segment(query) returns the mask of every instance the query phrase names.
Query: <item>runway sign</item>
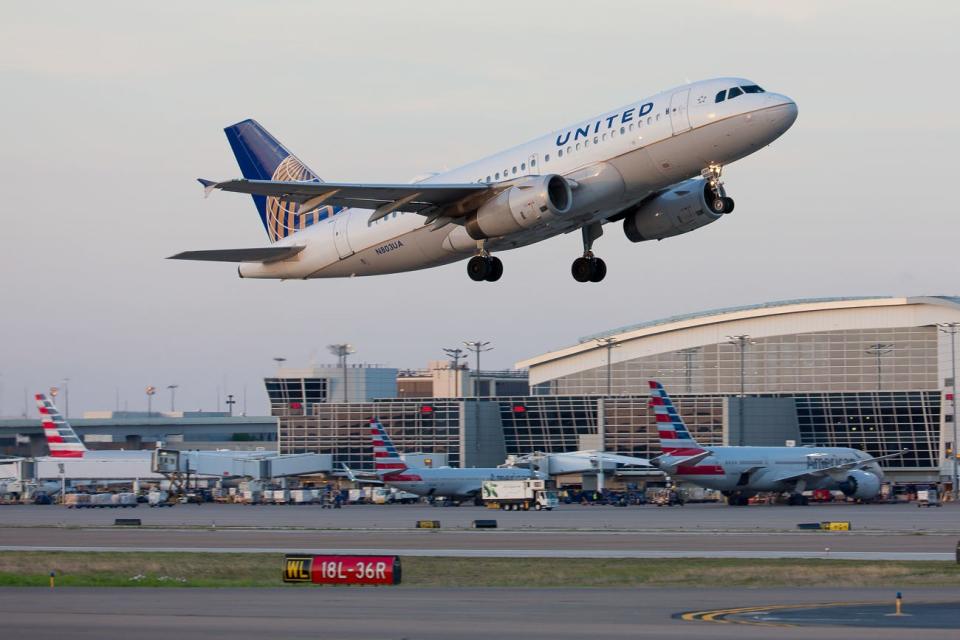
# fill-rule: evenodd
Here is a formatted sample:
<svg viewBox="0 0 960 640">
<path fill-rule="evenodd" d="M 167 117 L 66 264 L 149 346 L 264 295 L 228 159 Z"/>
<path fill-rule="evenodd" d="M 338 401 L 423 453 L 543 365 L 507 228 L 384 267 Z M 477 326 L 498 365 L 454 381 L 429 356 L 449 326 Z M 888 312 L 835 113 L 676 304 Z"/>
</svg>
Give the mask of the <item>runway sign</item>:
<svg viewBox="0 0 960 640">
<path fill-rule="evenodd" d="M 395 585 L 401 583 L 401 567 L 400 558 L 396 556 L 338 555 L 291 555 L 285 555 L 282 581 L 292 583 L 337 584 L 358 584 Z"/>
<path fill-rule="evenodd" d="M 849 521 L 837 521 L 831 522 L 822 522 L 821 525 L 822 530 L 833 531 L 847 531 L 851 530 L 851 526 Z"/>
<path fill-rule="evenodd" d="M 418 520 L 417 523 L 416 528 L 423 529 L 434 528 L 441 528 L 441 523 L 437 520 Z"/>
</svg>

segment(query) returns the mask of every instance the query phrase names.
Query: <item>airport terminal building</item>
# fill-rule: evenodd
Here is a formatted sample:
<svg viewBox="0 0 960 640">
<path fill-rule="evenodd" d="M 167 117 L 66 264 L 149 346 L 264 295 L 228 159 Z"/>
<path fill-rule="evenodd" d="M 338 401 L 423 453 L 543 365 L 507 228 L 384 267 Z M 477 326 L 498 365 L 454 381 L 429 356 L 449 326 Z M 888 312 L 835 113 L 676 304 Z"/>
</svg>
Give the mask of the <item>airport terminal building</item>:
<svg viewBox="0 0 960 640">
<path fill-rule="evenodd" d="M 657 379 L 667 387 L 694 436 L 705 444 L 853 446 L 878 456 L 909 448 L 908 454 L 885 465 L 890 476 L 903 481 L 945 480 L 949 474 L 946 456 L 952 431 L 950 336 L 939 324 L 960 321 L 960 298 L 935 296 L 910 298 L 828 298 L 769 303 L 697 313 L 641 323 L 581 338 L 577 344 L 518 362 L 518 368 L 528 369 L 530 392 L 524 395 L 482 395 L 369 398 L 360 403 L 305 402 L 271 393 L 272 412 L 279 420 L 278 442 L 281 453 L 319 452 L 333 454 L 335 467 L 343 463 L 364 470 L 372 467 L 367 421 L 374 415 L 382 419 L 402 451 L 445 454 L 453 466 L 499 465 L 509 455 L 597 448 L 648 458 L 660 453 L 653 416 L 647 407 L 648 380 Z"/>
</svg>

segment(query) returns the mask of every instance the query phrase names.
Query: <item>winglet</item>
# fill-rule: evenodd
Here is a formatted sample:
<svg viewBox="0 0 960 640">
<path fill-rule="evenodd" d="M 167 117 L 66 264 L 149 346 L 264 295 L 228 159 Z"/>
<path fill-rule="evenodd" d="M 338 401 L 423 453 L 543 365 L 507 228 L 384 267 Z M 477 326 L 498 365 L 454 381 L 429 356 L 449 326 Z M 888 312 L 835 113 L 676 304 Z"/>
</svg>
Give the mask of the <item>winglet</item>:
<svg viewBox="0 0 960 640">
<path fill-rule="evenodd" d="M 197 178 L 198 182 L 204 187 L 204 198 L 208 197 L 211 192 L 216 188 L 218 184 L 217 182 L 201 178 Z"/>
<path fill-rule="evenodd" d="M 349 480 L 353 482 L 357 482 L 357 478 L 350 467 L 345 463 L 341 463 L 346 473 Z"/>
</svg>

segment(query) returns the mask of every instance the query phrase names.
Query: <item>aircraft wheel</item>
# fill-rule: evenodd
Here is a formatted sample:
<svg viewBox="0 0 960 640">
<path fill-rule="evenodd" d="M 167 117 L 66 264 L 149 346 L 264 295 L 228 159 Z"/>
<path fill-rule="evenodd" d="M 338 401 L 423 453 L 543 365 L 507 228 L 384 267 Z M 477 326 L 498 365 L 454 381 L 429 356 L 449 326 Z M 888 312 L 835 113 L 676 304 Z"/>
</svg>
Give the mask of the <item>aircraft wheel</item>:
<svg viewBox="0 0 960 640">
<path fill-rule="evenodd" d="M 590 264 L 588 259 L 583 257 L 575 259 L 572 264 L 571 271 L 574 279 L 578 282 L 588 282 L 590 278 L 591 272 Z"/>
<path fill-rule="evenodd" d="M 599 283 L 606 277 L 607 269 L 605 262 L 600 258 L 593 258 L 591 268 L 590 282 Z"/>
<path fill-rule="evenodd" d="M 467 270 L 469 277 L 474 281 L 482 281 L 486 280 L 491 270 L 491 265 L 489 260 L 484 256 L 475 256 L 468 261 Z"/>
<path fill-rule="evenodd" d="M 723 203 L 723 213 L 728 214 L 733 212 L 735 204 L 733 199 L 729 197 L 723 197 L 721 199 Z"/>
<path fill-rule="evenodd" d="M 503 263 L 499 258 L 492 256 L 488 258 L 489 264 L 489 272 L 484 280 L 491 282 L 499 281 L 503 273 Z"/>
</svg>

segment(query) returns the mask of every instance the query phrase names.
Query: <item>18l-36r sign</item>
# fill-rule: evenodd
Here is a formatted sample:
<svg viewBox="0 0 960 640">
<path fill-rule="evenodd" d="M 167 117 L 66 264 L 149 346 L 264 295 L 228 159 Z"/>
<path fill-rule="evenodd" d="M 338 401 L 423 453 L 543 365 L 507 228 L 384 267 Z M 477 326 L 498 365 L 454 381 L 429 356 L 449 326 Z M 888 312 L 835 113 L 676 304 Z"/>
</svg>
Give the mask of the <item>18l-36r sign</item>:
<svg viewBox="0 0 960 640">
<path fill-rule="evenodd" d="M 325 584 L 368 584 L 395 585 L 401 583 L 401 567 L 400 558 L 395 556 L 343 555 L 299 555 L 289 554 L 284 557 L 283 582 Z"/>
</svg>

